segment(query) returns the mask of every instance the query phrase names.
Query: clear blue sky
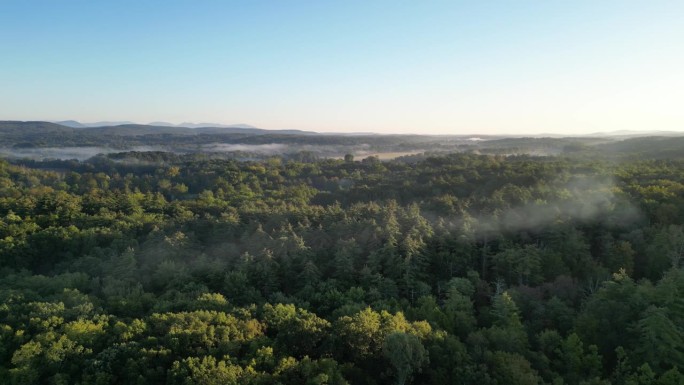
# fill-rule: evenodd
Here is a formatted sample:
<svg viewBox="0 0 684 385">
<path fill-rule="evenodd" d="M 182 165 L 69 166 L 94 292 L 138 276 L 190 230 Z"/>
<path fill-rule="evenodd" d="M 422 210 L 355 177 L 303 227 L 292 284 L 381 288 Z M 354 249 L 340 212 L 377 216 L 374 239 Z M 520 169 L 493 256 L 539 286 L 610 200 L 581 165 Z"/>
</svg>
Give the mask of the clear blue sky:
<svg viewBox="0 0 684 385">
<path fill-rule="evenodd" d="M 619 130 L 684 130 L 684 1 L 386 1 L 184 1 L 0 0 L 0 119 L 97 121 L 104 120 L 240 123 L 275 129 L 292 128 L 321 131 L 359 131 L 454 134 L 473 133 L 574 133 Z"/>
</svg>

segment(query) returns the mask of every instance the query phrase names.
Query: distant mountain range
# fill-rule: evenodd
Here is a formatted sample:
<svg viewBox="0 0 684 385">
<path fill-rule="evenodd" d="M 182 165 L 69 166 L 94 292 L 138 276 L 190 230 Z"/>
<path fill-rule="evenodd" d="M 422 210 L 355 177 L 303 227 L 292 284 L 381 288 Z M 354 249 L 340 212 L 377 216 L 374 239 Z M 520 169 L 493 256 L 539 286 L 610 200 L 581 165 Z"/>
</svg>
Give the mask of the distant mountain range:
<svg viewBox="0 0 684 385">
<path fill-rule="evenodd" d="M 233 128 L 256 129 L 257 127 L 246 124 L 235 124 L 229 125 L 214 123 L 195 123 L 185 122 L 178 124 L 160 121 L 156 121 L 145 124 L 139 124 L 141 125 L 163 127 L 203 128 L 211 127 L 212 128 Z M 85 128 L 102 127 L 128 125 L 139 125 L 138 123 L 127 121 L 104 121 L 89 123 L 84 123 L 73 120 L 67 120 L 63 121 L 51 121 L 54 123 L 74 128 Z"/>
<path fill-rule="evenodd" d="M 167 135 L 231 134 L 258 135 L 274 134 L 279 135 L 317 135 L 317 132 L 298 130 L 270 130 L 257 128 L 246 124 L 225 125 L 209 123 L 183 123 L 176 125 L 165 122 L 154 122 L 150 124 L 139 124 L 127 121 L 84 123 L 72 120 L 54 122 L 36 121 L 0 121 L 0 131 L 8 132 L 27 133 L 54 132 L 80 132 L 116 136 Z"/>
<path fill-rule="evenodd" d="M 67 120 L 65 121 L 50 121 L 53 123 L 73 128 L 84 128 L 95 127 L 110 126 L 114 126 L 128 124 L 136 124 L 129 121 L 103 121 L 91 123 L 83 123 L 73 120 Z"/>
<path fill-rule="evenodd" d="M 84 123 L 74 120 L 62 121 L 0 121 L 0 132 L 7 134 L 13 132 L 17 135 L 23 134 L 55 133 L 59 132 L 70 133 L 81 132 L 79 133 L 113 136 L 172 135 L 181 136 L 238 134 L 252 136 L 269 135 L 302 135 L 307 136 L 318 135 L 328 137 L 352 137 L 371 136 L 386 137 L 390 136 L 411 137 L 416 135 L 404 135 L 380 134 L 369 132 L 343 133 L 322 133 L 292 129 L 278 130 L 261 129 L 247 124 L 235 124 L 229 125 L 214 123 L 193 123 L 187 122 L 176 124 L 161 121 L 157 121 L 146 124 L 140 124 L 128 121 L 104 121 L 88 123 Z M 684 136 L 684 132 L 670 131 L 641 131 L 621 130 L 609 132 L 599 132 L 587 134 L 571 134 L 567 135 L 547 133 L 519 135 L 513 134 L 491 135 L 417 135 L 424 137 L 465 138 L 476 136 L 485 140 L 501 138 L 601 138 L 615 140 L 622 140 L 631 138 L 652 137 L 679 137 Z"/>
<path fill-rule="evenodd" d="M 656 159 L 664 157 L 684 157 L 684 133 L 663 131 L 621 131 L 559 137 L 555 135 L 396 135 L 362 133 L 350 134 L 337 134 L 295 130 L 266 130 L 242 124 L 230 125 L 213 125 L 209 123 L 184 123 L 177 125 L 164 122 L 155 122 L 151 125 L 120 122 L 82 123 L 73 120 L 57 122 L 35 121 L 0 121 L 0 154 L 13 154 L 20 157 L 29 155 L 46 157 L 57 156 L 45 149 L 58 148 L 101 148 L 105 151 L 139 149 L 143 151 L 209 152 L 270 151 L 275 147 L 282 152 L 321 154 L 337 157 L 347 153 L 355 154 L 392 153 L 410 154 L 426 151 L 437 153 L 473 151 L 484 154 L 515 154 L 548 155 L 569 154 L 575 156 L 641 156 Z M 81 149 L 67 154 L 83 154 Z"/>
<path fill-rule="evenodd" d="M 156 126 L 181 127 L 192 128 L 205 128 L 209 127 L 216 128 L 236 128 L 255 129 L 258 128 L 251 125 L 245 124 L 237 124 L 227 125 L 215 123 L 196 123 L 184 122 L 179 124 L 175 124 L 167 122 L 151 122 L 147 125 Z"/>
<path fill-rule="evenodd" d="M 583 135 L 578 135 L 576 136 L 591 137 L 601 137 L 624 138 L 647 137 L 657 137 L 661 136 L 670 137 L 675 137 L 684 136 L 684 132 L 674 131 L 667 131 L 657 130 L 649 131 L 617 130 L 619 131 L 604 132 L 600 132 Z"/>
</svg>

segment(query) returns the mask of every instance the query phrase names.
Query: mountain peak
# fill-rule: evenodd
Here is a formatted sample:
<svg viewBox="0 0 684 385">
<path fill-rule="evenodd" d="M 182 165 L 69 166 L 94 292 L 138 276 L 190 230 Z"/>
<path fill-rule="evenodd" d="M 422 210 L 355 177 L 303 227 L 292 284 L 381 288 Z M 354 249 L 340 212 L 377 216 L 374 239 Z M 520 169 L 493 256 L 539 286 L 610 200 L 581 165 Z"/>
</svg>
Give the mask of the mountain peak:
<svg viewBox="0 0 684 385">
<path fill-rule="evenodd" d="M 73 120 L 67 120 L 63 121 L 54 121 L 53 123 L 73 128 L 86 128 L 87 126 L 77 121 Z"/>
</svg>

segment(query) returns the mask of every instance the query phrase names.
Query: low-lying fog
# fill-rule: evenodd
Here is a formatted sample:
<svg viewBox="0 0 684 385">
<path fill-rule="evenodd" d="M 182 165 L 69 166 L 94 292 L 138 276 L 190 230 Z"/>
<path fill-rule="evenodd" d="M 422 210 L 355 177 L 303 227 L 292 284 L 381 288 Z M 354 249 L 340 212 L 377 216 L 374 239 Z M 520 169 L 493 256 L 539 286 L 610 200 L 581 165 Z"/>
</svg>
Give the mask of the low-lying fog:
<svg viewBox="0 0 684 385">
<path fill-rule="evenodd" d="M 290 145 L 275 143 L 254 145 L 248 144 L 211 143 L 209 144 L 202 145 L 201 148 L 204 152 L 233 152 L 237 151 L 248 152 L 263 154 L 281 154 L 287 152 L 292 152 L 294 147 L 300 147 Z"/>
<path fill-rule="evenodd" d="M 149 151 L 164 151 L 178 153 L 206 153 L 223 154 L 229 156 L 233 153 L 241 153 L 236 158 L 244 157 L 244 154 L 255 154 L 261 156 L 292 154 L 302 152 L 310 152 L 321 158 L 343 158 L 345 154 L 352 154 L 359 159 L 369 156 L 377 156 L 381 159 L 392 159 L 400 156 L 420 153 L 426 151 L 413 149 L 404 151 L 398 149 L 380 148 L 368 144 L 346 145 L 326 145 L 292 144 L 271 143 L 267 144 L 245 144 L 211 143 L 212 144 L 195 145 L 179 147 L 155 146 L 134 146 L 127 148 L 98 147 L 94 146 L 86 147 L 0 148 L 0 157 L 20 158 L 37 160 L 50 159 L 68 160 L 70 159 L 85 160 L 97 155 L 134 151 L 142 152 Z"/>
<path fill-rule="evenodd" d="M 400 156 L 420 153 L 426 150 L 420 150 L 402 151 L 394 149 L 386 149 L 374 147 L 368 144 L 346 145 L 322 145 L 300 144 L 283 144 L 275 143 L 255 145 L 247 144 L 212 143 L 201 146 L 201 152 L 220 153 L 238 152 L 254 153 L 262 155 L 277 155 L 297 153 L 304 151 L 313 153 L 322 158 L 343 158 L 345 154 L 352 154 L 358 158 L 370 156 L 377 156 L 381 159 L 392 159 Z"/>
<path fill-rule="evenodd" d="M 65 160 L 70 159 L 85 160 L 90 158 L 99 154 L 104 154 L 115 153 L 125 151 L 164 151 L 162 147 L 156 148 L 149 146 L 135 146 L 128 149 L 117 149 L 106 147 L 93 147 L 56 147 L 34 148 L 0 148 L 0 156 L 19 158 L 25 158 L 37 160 L 48 159 L 56 159 Z"/>
</svg>

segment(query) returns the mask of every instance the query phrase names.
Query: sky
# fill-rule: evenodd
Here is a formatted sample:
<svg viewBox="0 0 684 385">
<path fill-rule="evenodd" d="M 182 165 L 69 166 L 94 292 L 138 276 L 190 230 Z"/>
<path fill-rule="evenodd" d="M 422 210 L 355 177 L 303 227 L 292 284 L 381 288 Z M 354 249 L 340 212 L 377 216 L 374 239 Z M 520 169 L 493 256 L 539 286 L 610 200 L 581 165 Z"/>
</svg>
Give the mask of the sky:
<svg viewBox="0 0 684 385">
<path fill-rule="evenodd" d="M 684 1 L 579 0 L 567 1 L 415 1 L 391 0 L 300 1 L 218 0 L 184 1 L 0 0 L 0 120 L 56 120 L 101 121 L 242 123 L 268 129 L 298 129 L 325 132 L 357 132 L 447 134 L 529 134 L 552 133 L 576 134 L 622 130 L 684 130 Z"/>
</svg>

